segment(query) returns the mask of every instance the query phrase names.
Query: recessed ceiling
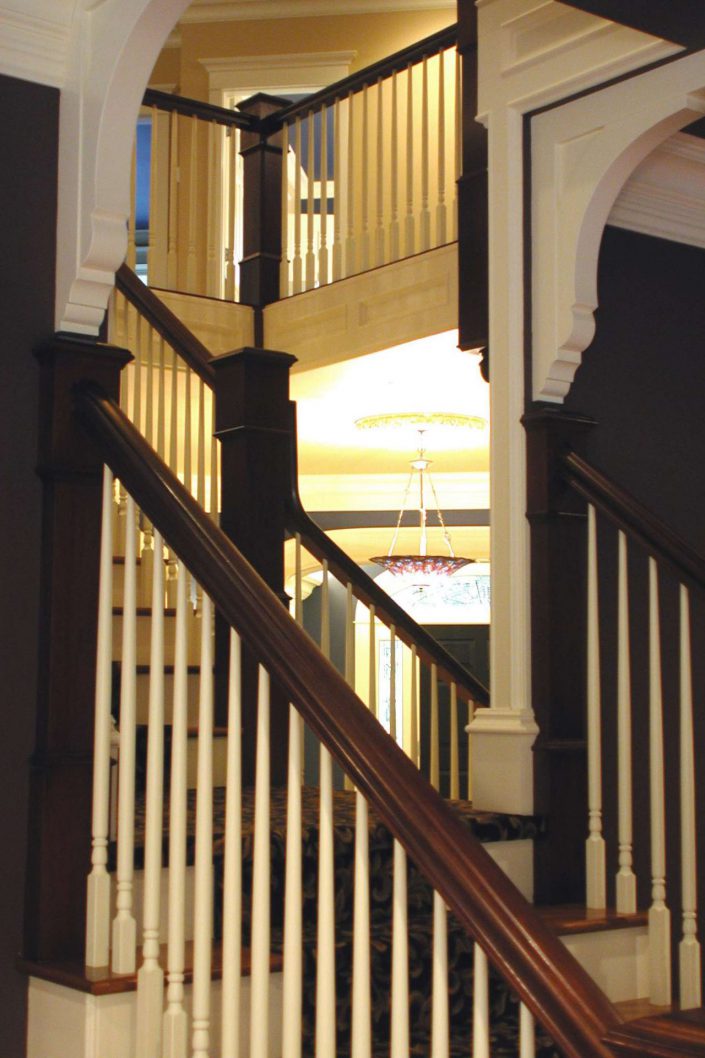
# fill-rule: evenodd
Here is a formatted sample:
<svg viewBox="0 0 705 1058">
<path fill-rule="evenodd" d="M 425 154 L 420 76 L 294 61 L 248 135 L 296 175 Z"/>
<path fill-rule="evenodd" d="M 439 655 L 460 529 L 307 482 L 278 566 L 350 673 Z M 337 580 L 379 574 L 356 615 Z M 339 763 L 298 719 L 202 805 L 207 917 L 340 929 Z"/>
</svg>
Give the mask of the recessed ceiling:
<svg viewBox="0 0 705 1058">
<path fill-rule="evenodd" d="M 418 446 L 418 432 L 412 427 L 369 430 L 356 428 L 355 421 L 367 416 L 397 413 L 454 413 L 482 418 L 487 424 L 484 429 L 433 426 L 424 435 L 429 456 L 434 462 L 432 473 L 479 472 L 488 471 L 489 386 L 481 379 L 477 355 L 457 350 L 457 332 L 451 331 L 341 363 L 292 374 L 291 389 L 298 411 L 299 462 L 300 474 L 405 474 Z"/>
</svg>

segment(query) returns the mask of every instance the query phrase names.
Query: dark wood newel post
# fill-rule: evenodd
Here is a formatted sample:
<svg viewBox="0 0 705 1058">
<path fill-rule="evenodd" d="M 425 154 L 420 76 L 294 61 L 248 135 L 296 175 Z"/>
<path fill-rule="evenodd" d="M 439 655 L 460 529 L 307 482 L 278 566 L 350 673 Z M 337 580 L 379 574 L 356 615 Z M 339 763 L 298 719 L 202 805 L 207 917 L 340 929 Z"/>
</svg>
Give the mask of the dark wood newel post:
<svg viewBox="0 0 705 1058">
<path fill-rule="evenodd" d="M 90 868 L 94 694 L 103 461 L 73 416 L 72 387 L 80 380 L 93 379 L 117 400 L 121 369 L 133 358 L 129 352 L 88 338 L 57 336 L 37 352 L 40 368 L 40 444 L 38 472 L 43 485 L 43 508 L 36 746 L 30 768 L 30 801 L 25 913 L 24 956 L 37 961 L 83 957 L 85 941 L 85 882 Z"/>
<path fill-rule="evenodd" d="M 265 136 L 258 132 L 243 131 L 241 135 L 241 153 L 244 168 L 243 177 L 244 192 L 243 213 L 243 258 L 240 264 L 240 303 L 260 308 L 279 299 L 279 279 L 281 256 L 281 205 L 284 144 L 281 131 Z M 287 100 L 260 93 L 237 105 L 239 110 L 262 120 L 274 114 L 287 104 Z"/>
<path fill-rule="evenodd" d="M 216 434 L 221 444 L 221 528 L 286 606 L 289 600 L 284 590 L 284 547 L 288 499 L 291 494 L 291 411 L 289 397 L 289 370 L 297 358 L 285 353 L 254 348 L 244 348 L 212 360 L 215 370 Z M 243 655 L 243 770 L 245 783 L 253 781 L 257 674 L 255 657 Z M 285 781 L 288 725 L 288 703 L 278 689 L 272 686 L 272 782 L 279 785 Z M 227 675 L 228 631 L 219 620 L 216 627 L 216 698 L 219 723 L 224 723 L 223 706 L 226 699 L 223 686 Z"/>
<path fill-rule="evenodd" d="M 459 275 L 459 347 L 463 349 L 484 348 L 483 375 L 488 382 L 488 342 L 489 338 L 488 285 L 488 132 L 476 119 L 478 107 L 477 75 L 477 15 L 474 5 L 463 1 L 458 4 L 458 47 L 462 69 L 462 171 L 458 181 L 458 253 Z"/>
<path fill-rule="evenodd" d="M 595 424 L 591 419 L 563 411 L 560 407 L 536 405 L 522 419 L 527 433 L 527 515 L 531 528 L 531 609 L 532 689 L 533 707 L 540 732 L 534 747 L 534 776 L 535 810 L 550 817 L 549 835 L 535 844 L 535 898 L 537 903 L 584 903 L 584 866 L 587 823 L 585 723 L 586 665 L 586 516 L 583 502 L 564 485 L 559 460 L 568 448 L 577 448 L 581 437 Z"/>
</svg>

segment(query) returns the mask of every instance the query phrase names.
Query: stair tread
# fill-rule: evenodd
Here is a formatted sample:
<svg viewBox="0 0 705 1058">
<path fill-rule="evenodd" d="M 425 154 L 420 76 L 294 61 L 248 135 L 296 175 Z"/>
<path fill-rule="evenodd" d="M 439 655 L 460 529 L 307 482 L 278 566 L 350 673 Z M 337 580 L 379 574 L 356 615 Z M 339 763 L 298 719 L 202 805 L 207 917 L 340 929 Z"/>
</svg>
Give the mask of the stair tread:
<svg viewBox="0 0 705 1058">
<path fill-rule="evenodd" d="M 16 961 L 18 970 L 36 978 L 94 995 L 118 994 L 137 990 L 137 973 L 117 974 L 110 967 L 87 968 L 80 959 L 42 962 L 21 958 Z M 215 940 L 212 947 L 211 980 L 220 980 L 222 976 L 222 944 Z M 185 984 L 191 984 L 193 975 L 193 941 L 188 941 L 185 946 Z M 242 976 L 249 976 L 251 969 L 251 957 L 249 948 L 243 948 L 241 958 Z M 273 952 L 270 956 L 270 972 L 280 972 L 282 968 L 282 955 Z M 160 962 L 163 967 L 167 966 L 167 944 L 162 944 L 160 950 Z"/>
<path fill-rule="evenodd" d="M 646 924 L 648 915 L 647 911 L 638 911 L 632 914 L 621 913 L 611 909 L 602 909 L 596 910 L 587 908 L 583 905 L 554 905 L 550 906 L 537 906 L 536 910 L 544 921 L 553 931 L 562 936 L 631 928 Z"/>
<path fill-rule="evenodd" d="M 657 1054 L 662 1058 L 703 1058 L 705 1054 L 705 1008 L 697 1008 L 685 1011 L 655 1007 L 646 1000 L 636 1000 L 629 1005 L 629 1011 L 649 1009 L 648 1013 L 626 1022 L 608 1034 L 607 1041 L 619 1054 L 636 1056 Z M 623 1009 L 626 1004 L 618 1004 L 622 1016 L 628 1017 L 628 1013 Z M 646 1004 L 640 1008 L 637 1004 Z"/>
</svg>

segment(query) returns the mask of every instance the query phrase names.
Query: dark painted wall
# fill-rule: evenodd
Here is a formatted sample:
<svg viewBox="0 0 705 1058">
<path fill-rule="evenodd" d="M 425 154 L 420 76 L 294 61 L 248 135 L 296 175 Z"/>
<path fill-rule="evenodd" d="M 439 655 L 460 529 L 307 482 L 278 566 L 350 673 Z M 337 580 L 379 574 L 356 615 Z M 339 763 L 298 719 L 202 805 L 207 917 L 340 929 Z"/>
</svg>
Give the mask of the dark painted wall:
<svg viewBox="0 0 705 1058">
<path fill-rule="evenodd" d="M 595 339 L 585 354 L 565 404 L 566 408 L 593 416 L 599 424 L 586 439 L 585 455 L 662 518 L 697 550 L 705 554 L 705 490 L 701 487 L 705 464 L 705 251 L 609 227 L 605 231 L 599 265 L 599 304 Z"/>
<path fill-rule="evenodd" d="M 595 340 L 585 354 L 565 407 L 598 420 L 580 447 L 586 456 L 679 534 L 695 551 L 705 555 L 705 251 L 608 227 L 604 236 L 599 265 L 599 305 Z M 648 579 L 646 554 L 634 546 L 629 555 L 630 614 L 634 768 L 635 856 L 641 880 L 639 895 L 641 907 L 649 903 L 649 838 L 643 798 L 648 786 Z M 669 900 L 673 916 L 673 941 L 680 939 L 678 876 L 678 650 L 679 638 L 678 585 L 671 576 L 660 576 L 662 677 L 664 699 Z M 600 634 L 603 717 L 603 749 L 606 774 L 615 776 L 617 647 L 615 634 L 616 608 L 617 539 L 613 528 L 603 523 L 599 527 L 600 597 Z M 692 598 L 696 765 L 700 772 L 696 786 L 700 819 L 705 811 L 705 776 L 702 765 L 705 732 L 705 598 Z M 613 850 L 616 846 L 616 793 L 613 787 L 605 795 L 605 827 Z M 700 906 L 705 898 L 705 851 L 700 841 Z M 613 854 L 609 873 L 613 878 L 616 864 Z"/>
<path fill-rule="evenodd" d="M 35 472 L 37 445 L 37 369 L 30 351 L 53 330 L 54 270 L 56 214 L 56 169 L 59 91 L 0 76 L 0 125 L 3 141 L 0 156 L 0 374 L 0 720 L 0 986 L 0 1053 L 11 1058 L 24 1054 L 26 980 L 13 969 L 21 943 L 27 814 L 28 760 L 33 747 L 36 682 L 40 532 L 40 484 Z"/>
</svg>

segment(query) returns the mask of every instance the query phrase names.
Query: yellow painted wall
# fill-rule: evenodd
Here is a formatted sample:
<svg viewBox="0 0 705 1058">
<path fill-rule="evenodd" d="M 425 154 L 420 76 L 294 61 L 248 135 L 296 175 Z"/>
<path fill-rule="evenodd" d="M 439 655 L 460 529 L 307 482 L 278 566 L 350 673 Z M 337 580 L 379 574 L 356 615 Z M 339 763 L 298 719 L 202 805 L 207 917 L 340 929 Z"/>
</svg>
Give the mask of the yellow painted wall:
<svg viewBox="0 0 705 1058">
<path fill-rule="evenodd" d="M 208 101 L 208 75 L 198 59 L 224 58 L 241 56 L 307 53 L 319 51 L 356 51 L 351 71 L 361 69 L 378 60 L 431 34 L 455 21 L 454 10 L 445 11 L 368 14 L 364 16 L 346 15 L 304 18 L 198 23 L 188 23 L 177 28 L 182 41 L 179 48 L 165 49 L 160 56 L 150 79 L 151 83 L 177 83 L 179 94 Z"/>
</svg>

